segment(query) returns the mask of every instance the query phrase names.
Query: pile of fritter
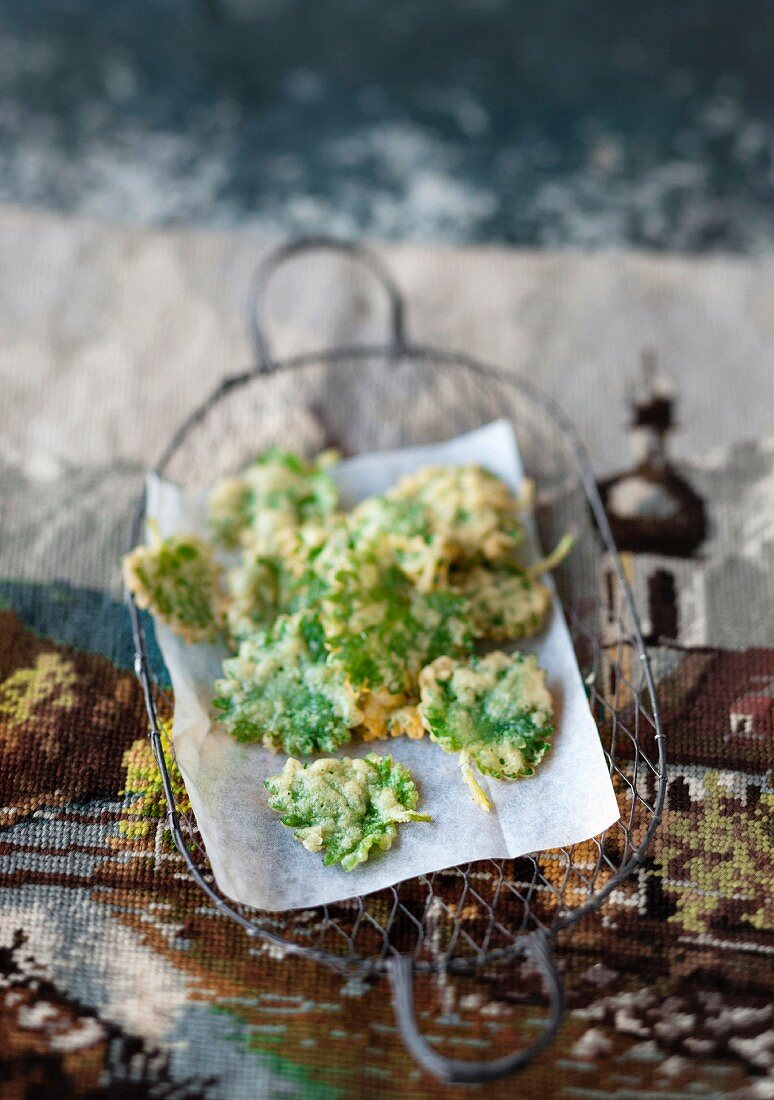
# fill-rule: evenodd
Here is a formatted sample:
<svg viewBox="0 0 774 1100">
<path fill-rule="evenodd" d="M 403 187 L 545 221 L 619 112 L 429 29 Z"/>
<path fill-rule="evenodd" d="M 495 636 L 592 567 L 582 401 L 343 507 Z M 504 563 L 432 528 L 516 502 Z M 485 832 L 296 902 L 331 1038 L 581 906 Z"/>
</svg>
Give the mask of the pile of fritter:
<svg viewBox="0 0 774 1100">
<path fill-rule="evenodd" d="M 533 657 L 483 649 L 537 633 L 552 606 L 550 592 L 537 576 L 556 556 L 528 569 L 517 558 L 525 533 L 522 521 L 531 497 L 517 498 L 502 480 L 480 466 L 433 466 L 403 478 L 384 495 L 370 497 L 344 513 L 331 471 L 339 456 L 327 451 L 311 461 L 273 448 L 236 476 L 218 482 L 209 496 L 211 543 L 195 535 L 156 536 L 124 558 L 124 580 L 139 606 L 150 610 L 190 644 L 225 638 L 233 654 L 225 660 L 212 705 L 221 724 L 237 739 L 291 755 L 281 776 L 266 781 L 275 807 L 308 848 L 326 851 L 326 861 L 352 868 L 366 858 L 371 845 L 390 847 L 397 821 L 415 819 L 416 788 L 408 772 L 389 758 L 320 760 L 305 768 L 294 758 L 335 752 L 351 741 L 428 736 L 445 751 L 457 753 L 474 798 L 487 810 L 490 806 L 471 769 L 501 780 L 531 775 L 547 749 L 552 731 L 552 705 L 543 674 Z M 219 559 L 239 553 L 239 563 L 227 572 Z M 397 774 L 403 801 L 394 801 Z M 356 838 L 348 849 L 341 835 Z"/>
</svg>

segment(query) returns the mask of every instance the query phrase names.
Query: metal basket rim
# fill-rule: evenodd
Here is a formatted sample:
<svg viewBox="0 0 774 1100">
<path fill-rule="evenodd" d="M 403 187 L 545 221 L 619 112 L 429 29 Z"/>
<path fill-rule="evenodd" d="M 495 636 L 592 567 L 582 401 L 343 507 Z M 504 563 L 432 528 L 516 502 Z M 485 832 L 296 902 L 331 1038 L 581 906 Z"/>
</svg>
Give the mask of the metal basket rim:
<svg viewBox="0 0 774 1100">
<path fill-rule="evenodd" d="M 463 367 L 476 374 L 518 390 L 554 421 L 569 443 L 586 496 L 604 546 L 623 592 L 652 710 L 658 756 L 657 788 L 651 820 L 642 840 L 612 878 L 582 904 L 569 910 L 544 933 L 552 938 L 601 906 L 606 899 L 642 862 L 663 814 L 667 781 L 666 745 L 653 678 L 634 599 L 611 531 L 588 456 L 574 426 L 557 402 L 523 375 L 487 365 L 469 354 L 402 340 L 397 344 L 350 345 L 308 351 L 263 363 L 227 377 L 184 419 L 151 471 L 161 477 L 188 434 L 220 400 L 232 390 L 261 378 L 313 365 L 331 365 L 359 359 L 385 358 L 390 366 L 402 360 L 430 363 L 435 367 Z M 126 593 L 135 647 L 134 670 L 141 684 L 150 724 L 149 735 L 162 779 L 170 831 L 192 877 L 217 909 L 238 923 L 248 934 L 293 955 L 313 959 L 340 971 L 387 972 L 390 957 L 399 954 L 391 944 L 382 956 L 345 956 L 291 942 L 248 918 L 236 906 L 266 916 L 274 912 L 234 903 L 200 872 L 181 828 L 161 743 L 142 619 L 131 593 Z M 433 973 L 443 970 L 459 973 L 473 972 L 481 967 L 515 959 L 532 932 L 515 933 L 513 944 L 493 949 L 476 958 L 454 956 L 435 963 L 412 959 L 415 973 Z M 140 541 L 145 514 L 145 494 L 143 490 L 133 513 L 130 531 L 130 549 Z M 542 849 L 525 855 L 536 857 L 546 850 Z M 362 899 L 370 895 L 352 894 L 351 898 Z M 395 889 L 410 879 L 394 884 Z"/>
</svg>

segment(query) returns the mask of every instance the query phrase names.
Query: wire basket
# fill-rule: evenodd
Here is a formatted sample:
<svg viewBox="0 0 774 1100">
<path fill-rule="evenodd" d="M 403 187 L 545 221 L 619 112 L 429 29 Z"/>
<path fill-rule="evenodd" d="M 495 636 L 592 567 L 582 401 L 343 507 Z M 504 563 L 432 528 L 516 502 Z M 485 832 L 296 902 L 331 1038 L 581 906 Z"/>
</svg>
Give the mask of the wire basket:
<svg viewBox="0 0 774 1100">
<path fill-rule="evenodd" d="M 618 798 L 620 817 L 610 829 L 580 845 L 535 853 L 515 860 L 485 860 L 415 878 L 369 895 L 279 917 L 232 902 L 218 890 L 193 818 L 178 810 L 163 752 L 159 720 L 160 693 L 149 666 L 144 623 L 131 597 L 127 597 L 136 648 L 135 668 L 144 692 L 153 750 L 161 772 L 171 833 L 193 879 L 220 911 L 238 923 L 251 936 L 328 965 L 345 974 L 389 975 L 398 1025 L 411 1054 L 425 1068 L 446 1082 L 481 1082 L 504 1076 L 529 1063 L 555 1036 L 563 1014 L 563 990 L 551 953 L 554 936 L 603 902 L 641 862 L 661 815 L 666 783 L 665 748 L 650 669 L 636 612 L 587 458 L 573 428 L 558 406 L 523 378 L 488 368 L 467 356 L 414 344 L 406 337 L 402 296 L 376 256 L 358 246 L 325 239 L 306 239 L 278 248 L 258 269 L 252 290 L 250 320 L 258 364 L 224 382 L 177 430 L 155 472 L 189 486 L 206 486 L 273 444 L 311 453 L 332 444 L 346 453 L 433 443 L 507 416 L 516 431 L 526 472 L 536 484 L 536 517 L 542 544 L 550 547 L 569 529 L 577 535 L 574 551 L 554 575 Z M 550 1004 L 540 1035 L 521 1050 L 487 1063 L 448 1059 L 428 1043 L 419 1030 L 413 1006 L 413 974 L 438 972 L 469 973 L 526 956 L 539 968 Z M 379 282 L 389 305 L 389 339 L 378 346 L 350 346 L 276 359 L 265 335 L 263 305 L 269 280 L 285 261 L 321 249 L 342 254 Z M 132 546 L 144 537 L 144 498 L 132 519 Z"/>
</svg>

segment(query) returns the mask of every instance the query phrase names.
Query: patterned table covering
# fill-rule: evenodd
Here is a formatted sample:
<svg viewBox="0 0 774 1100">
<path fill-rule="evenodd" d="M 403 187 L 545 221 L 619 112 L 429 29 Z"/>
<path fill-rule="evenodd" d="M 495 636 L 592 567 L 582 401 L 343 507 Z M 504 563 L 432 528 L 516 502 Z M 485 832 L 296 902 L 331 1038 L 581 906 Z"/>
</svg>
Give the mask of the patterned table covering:
<svg viewBox="0 0 774 1100">
<path fill-rule="evenodd" d="M 248 360 L 240 310 L 248 273 L 265 245 L 238 237 L 132 232 L 0 210 L 0 508 L 0 1096 L 25 1097 L 261 1097 L 442 1096 L 448 1091 L 414 1067 L 399 1040 L 384 985 L 368 986 L 254 943 L 207 905 L 166 843 L 160 813 L 138 821 L 136 798 L 125 793 L 129 768 L 136 777 L 148 763 L 142 702 L 132 672 L 131 642 L 117 570 L 130 502 L 170 430 L 215 382 Z M 651 646 L 671 761 L 667 809 L 645 866 L 602 909 L 560 940 L 559 960 L 569 993 L 569 1012 L 556 1044 L 517 1079 L 488 1089 L 499 1097 L 774 1097 L 772 798 L 769 775 L 774 714 L 774 438 L 764 436 L 772 411 L 772 306 L 765 261 L 713 261 L 394 249 L 387 257 L 416 307 L 410 318 L 422 334 L 531 373 L 561 401 L 590 445 Z M 493 1057 L 540 1023 L 542 1005 L 533 984 L 501 969 L 472 980 L 427 979 L 418 984 L 418 1015 L 426 1034 L 459 1057 Z M 337 266 L 321 291 L 311 288 L 304 317 L 280 318 L 279 335 L 289 346 L 313 329 L 332 341 L 379 324 L 371 303 Z M 636 430 L 628 429 L 627 387 L 643 347 L 656 348 L 662 373 L 633 386 Z M 655 473 L 636 457 L 645 431 L 665 461 Z M 677 546 L 668 534 L 673 507 L 690 518 Z"/>
</svg>

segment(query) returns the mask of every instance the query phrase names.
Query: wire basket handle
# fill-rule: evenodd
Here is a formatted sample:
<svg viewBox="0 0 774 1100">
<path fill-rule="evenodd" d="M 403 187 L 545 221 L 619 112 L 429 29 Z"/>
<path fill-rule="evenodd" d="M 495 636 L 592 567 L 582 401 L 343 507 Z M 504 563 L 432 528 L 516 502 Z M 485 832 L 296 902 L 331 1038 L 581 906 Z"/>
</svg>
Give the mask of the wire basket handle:
<svg viewBox="0 0 774 1100">
<path fill-rule="evenodd" d="M 474 1062 L 447 1058 L 431 1047 L 419 1030 L 414 1007 L 413 988 L 413 964 L 411 957 L 396 955 L 388 963 L 396 1018 L 405 1046 L 420 1066 L 446 1084 L 465 1083 L 484 1083 L 502 1078 L 527 1065 L 546 1047 L 553 1041 L 562 1021 L 564 1004 L 563 988 L 546 935 L 540 931 L 525 937 L 523 951 L 530 956 L 539 969 L 549 995 L 549 1009 L 547 1018 L 538 1037 L 525 1048 L 488 1062 Z"/>
<path fill-rule="evenodd" d="M 275 361 L 266 332 L 265 319 L 265 298 L 269 282 L 280 267 L 288 260 L 301 254 L 318 251 L 336 252 L 356 262 L 378 281 L 388 300 L 390 317 L 389 324 L 389 347 L 395 355 L 405 350 L 404 300 L 389 272 L 376 254 L 360 244 L 321 236 L 297 239 L 275 249 L 259 264 L 252 279 L 248 301 L 248 326 L 255 353 L 259 373 L 270 373 L 275 367 Z"/>
</svg>

